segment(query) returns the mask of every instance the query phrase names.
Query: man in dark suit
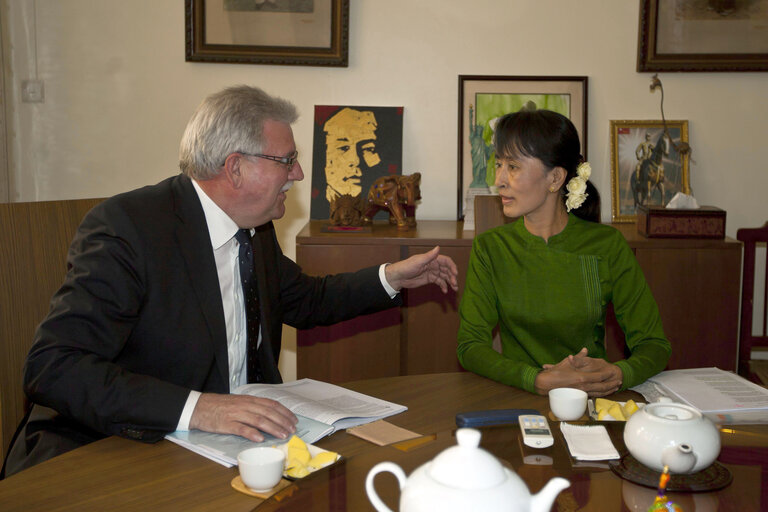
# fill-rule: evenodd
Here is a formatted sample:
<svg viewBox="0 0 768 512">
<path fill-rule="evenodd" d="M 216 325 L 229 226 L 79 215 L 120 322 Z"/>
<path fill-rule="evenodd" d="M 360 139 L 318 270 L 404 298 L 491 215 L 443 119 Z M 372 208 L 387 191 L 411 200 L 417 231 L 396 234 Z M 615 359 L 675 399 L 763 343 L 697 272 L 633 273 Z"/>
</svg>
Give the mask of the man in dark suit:
<svg viewBox="0 0 768 512">
<path fill-rule="evenodd" d="M 6 470 L 8 475 L 81 445 L 112 434 L 154 443 L 170 431 L 189 429 L 236 434 L 261 442 L 264 432 L 284 439 L 295 431 L 296 418 L 287 408 L 271 400 L 229 393 L 237 387 L 255 379 L 269 384 L 282 382 L 278 369 L 282 323 L 302 328 L 329 324 L 401 304 L 397 290 L 432 283 L 457 289 L 457 269 L 452 260 L 438 254 L 439 249 L 395 263 L 323 278 L 309 277 L 281 252 L 271 220 L 284 216 L 286 192 L 294 181 L 304 179 L 290 125 L 298 118 L 293 104 L 249 86 L 232 87 L 207 97 L 189 121 L 180 148 L 181 175 L 106 200 L 86 215 L 70 247 L 66 280 L 52 300 L 50 312 L 39 328 L 25 365 L 24 386 L 33 407 L 16 436 L 8 456 Z M 258 311 L 246 313 L 246 293 L 240 285 L 240 248 L 253 250 L 253 271 L 258 291 Z M 252 372 L 245 363 L 249 352 L 256 358 L 258 372 Z M 249 336 L 248 324 L 257 318 L 261 327 Z"/>
</svg>

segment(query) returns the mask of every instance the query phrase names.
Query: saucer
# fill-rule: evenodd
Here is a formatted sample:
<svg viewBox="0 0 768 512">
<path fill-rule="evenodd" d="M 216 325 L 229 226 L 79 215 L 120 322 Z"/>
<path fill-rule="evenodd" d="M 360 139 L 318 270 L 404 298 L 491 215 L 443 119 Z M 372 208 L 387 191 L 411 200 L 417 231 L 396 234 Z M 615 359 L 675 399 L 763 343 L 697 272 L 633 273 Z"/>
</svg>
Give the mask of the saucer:
<svg viewBox="0 0 768 512">
<path fill-rule="evenodd" d="M 666 490 L 672 492 L 678 491 L 687 492 L 695 492 L 712 491 L 724 488 L 730 484 L 733 478 L 731 472 L 725 467 L 716 461 L 710 466 L 692 474 L 671 474 Z M 654 489 L 658 487 L 661 473 L 642 464 L 629 453 L 617 461 L 610 461 L 610 467 L 612 471 L 622 478 L 637 484 Z"/>
<path fill-rule="evenodd" d="M 292 484 L 290 481 L 283 479 L 273 488 L 265 492 L 257 492 L 247 487 L 243 482 L 239 474 L 231 480 L 231 485 L 234 489 L 247 495 L 263 499 L 266 499 Z"/>
</svg>

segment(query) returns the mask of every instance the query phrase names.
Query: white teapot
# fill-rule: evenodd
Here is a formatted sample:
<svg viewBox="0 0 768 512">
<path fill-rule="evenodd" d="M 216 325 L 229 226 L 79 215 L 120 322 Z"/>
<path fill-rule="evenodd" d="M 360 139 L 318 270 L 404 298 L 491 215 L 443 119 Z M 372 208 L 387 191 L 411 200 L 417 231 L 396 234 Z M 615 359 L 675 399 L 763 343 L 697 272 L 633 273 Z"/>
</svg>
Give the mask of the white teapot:
<svg viewBox="0 0 768 512">
<path fill-rule="evenodd" d="M 625 445 L 631 454 L 641 463 L 657 471 L 663 471 L 664 465 L 668 466 L 671 473 L 684 474 L 697 472 L 711 465 L 718 456 L 721 446 L 719 432 L 712 422 L 693 407 L 669 401 L 661 401 L 647 405 L 632 415 L 625 425 L 624 434 Z"/>
<path fill-rule="evenodd" d="M 554 478 L 537 494 L 532 496 L 525 484 L 519 476 L 505 467 L 490 453 L 479 447 L 481 434 L 478 430 L 466 428 L 455 431 L 458 445 L 446 449 L 433 460 L 417 468 L 408 478 L 399 466 L 391 462 L 380 462 L 369 471 L 366 481 L 366 491 L 371 502 L 378 512 L 391 512 L 377 495 L 374 486 L 374 478 L 378 473 L 387 471 L 396 475 L 401 491 L 400 512 L 431 512 L 437 510 L 444 512 L 466 512 L 472 510 L 522 512 L 548 512 L 559 492 L 570 486 L 570 481 L 559 477 Z"/>
</svg>

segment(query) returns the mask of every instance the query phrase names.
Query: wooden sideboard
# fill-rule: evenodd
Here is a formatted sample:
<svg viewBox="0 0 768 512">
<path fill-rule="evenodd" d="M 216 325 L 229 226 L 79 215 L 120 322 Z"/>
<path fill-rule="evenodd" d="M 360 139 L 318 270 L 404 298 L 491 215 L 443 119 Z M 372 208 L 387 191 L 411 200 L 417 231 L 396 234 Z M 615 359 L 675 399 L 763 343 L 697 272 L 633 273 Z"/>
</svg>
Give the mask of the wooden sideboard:
<svg viewBox="0 0 768 512">
<path fill-rule="evenodd" d="M 358 318 L 332 326 L 297 331 L 297 375 L 330 382 L 343 382 L 367 378 L 458 371 L 460 367 L 455 354 L 457 329 L 459 325 L 458 308 L 469 258 L 474 231 L 463 231 L 462 222 L 420 220 L 415 230 L 399 232 L 387 223 L 375 223 L 369 233 L 335 233 L 322 231 L 328 221 L 310 221 L 298 234 L 296 240 L 297 261 L 307 274 L 320 275 L 356 270 L 367 266 L 396 261 L 439 245 L 442 253 L 453 258 L 459 269 L 459 292 L 445 295 L 434 285 L 403 292 L 404 306 Z M 665 331 L 673 346 L 673 353 L 668 368 L 716 367 L 736 371 L 741 260 L 741 243 L 735 240 L 650 239 L 638 234 L 635 224 L 615 224 L 634 251 L 659 306 Z M 610 313 L 605 330 L 609 359 L 623 358 L 623 333 Z"/>
</svg>

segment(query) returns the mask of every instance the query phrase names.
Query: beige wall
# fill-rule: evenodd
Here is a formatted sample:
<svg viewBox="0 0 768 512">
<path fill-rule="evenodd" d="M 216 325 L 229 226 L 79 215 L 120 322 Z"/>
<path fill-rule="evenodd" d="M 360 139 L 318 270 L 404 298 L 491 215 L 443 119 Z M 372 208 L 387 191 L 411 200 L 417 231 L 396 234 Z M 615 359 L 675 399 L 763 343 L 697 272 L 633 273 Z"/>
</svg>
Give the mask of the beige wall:
<svg viewBox="0 0 768 512">
<path fill-rule="evenodd" d="M 11 201 L 25 201 L 106 196 L 158 181 L 176 172 L 178 141 L 190 112 L 205 95 L 231 84 L 250 83 L 295 101 L 303 115 L 294 129 L 305 172 L 311 171 L 312 116 L 314 104 L 404 105 L 403 172 L 421 171 L 423 199 L 416 216 L 422 219 L 453 219 L 456 215 L 457 75 L 464 74 L 533 75 L 588 75 L 588 150 L 596 184 L 603 194 L 603 220 L 610 220 L 610 154 L 609 119 L 659 119 L 659 93 L 649 93 L 650 73 L 635 72 L 638 2 L 629 0 L 472 0 L 351 0 L 349 68 L 188 63 L 184 61 L 184 8 L 181 0 L 0 0 L 5 39 L 3 76 L 6 89 Z M 765 170 L 768 153 L 764 139 L 768 132 L 768 73 L 662 73 L 667 119 L 688 119 L 693 157 L 691 184 L 699 203 L 716 205 L 728 211 L 727 232 L 732 237 L 738 227 L 761 225 L 768 217 L 768 176 Z M 290 191 L 287 216 L 277 223 L 282 247 L 291 257 L 295 252 L 295 235 L 309 218 L 310 184 L 308 179 Z M 45 103 L 20 103 L 20 80 L 36 77 L 45 81 Z M 286 333 L 281 367 L 286 378 L 295 377 L 295 334 Z"/>
</svg>

